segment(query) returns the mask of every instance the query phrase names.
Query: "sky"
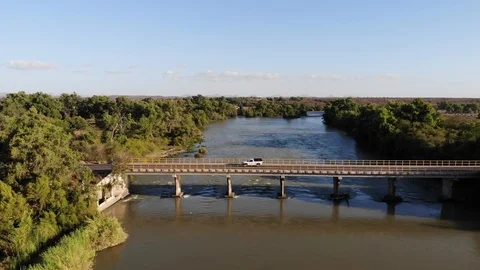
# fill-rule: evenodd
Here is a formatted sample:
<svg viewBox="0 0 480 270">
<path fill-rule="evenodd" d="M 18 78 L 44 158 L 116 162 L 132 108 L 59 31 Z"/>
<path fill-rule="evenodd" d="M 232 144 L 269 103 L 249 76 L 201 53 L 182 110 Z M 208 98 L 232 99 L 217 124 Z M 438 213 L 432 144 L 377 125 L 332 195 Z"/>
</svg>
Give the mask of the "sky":
<svg viewBox="0 0 480 270">
<path fill-rule="evenodd" d="M 343 96 L 418 97 L 480 97 L 480 0 L 448 0 L 380 0 L 293 1 L 242 0 L 108 1 L 47 1 L 2 0 L 0 4 L 0 92 L 43 92 L 53 94 L 76 92 L 81 95 L 145 95 L 168 96 L 201 95 L 248 96 L 294 96 L 339 97 Z"/>
</svg>

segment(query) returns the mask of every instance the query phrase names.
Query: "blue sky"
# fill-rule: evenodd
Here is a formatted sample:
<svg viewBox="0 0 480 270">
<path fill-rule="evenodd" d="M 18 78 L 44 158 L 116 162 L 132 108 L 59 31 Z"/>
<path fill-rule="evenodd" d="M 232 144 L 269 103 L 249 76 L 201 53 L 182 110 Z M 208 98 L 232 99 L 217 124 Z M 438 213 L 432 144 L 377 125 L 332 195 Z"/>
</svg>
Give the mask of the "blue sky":
<svg viewBox="0 0 480 270">
<path fill-rule="evenodd" d="M 24 91 L 29 92 L 41 91 L 54 94 L 74 91 L 82 95 L 163 95 L 170 96 L 200 94 L 208 95 L 307 96 L 419 96 L 480 97 L 480 1 L 407 0 L 399 1 L 345 1 L 278 1 L 229 1 L 225 0 L 181 1 L 16 1 L 2 1 L 0 11 L 0 92 Z"/>
</svg>

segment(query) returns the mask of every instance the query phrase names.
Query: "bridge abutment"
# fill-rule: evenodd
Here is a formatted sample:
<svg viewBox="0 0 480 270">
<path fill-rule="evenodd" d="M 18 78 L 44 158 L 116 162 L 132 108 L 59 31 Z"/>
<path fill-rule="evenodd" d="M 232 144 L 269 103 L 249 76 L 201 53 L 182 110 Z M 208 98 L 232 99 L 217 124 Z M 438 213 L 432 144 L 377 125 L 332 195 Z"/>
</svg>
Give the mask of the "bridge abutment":
<svg viewBox="0 0 480 270">
<path fill-rule="evenodd" d="M 234 198 L 235 194 L 232 190 L 232 183 L 231 176 L 229 175 L 227 175 L 227 192 L 225 196 L 227 198 Z"/>
<path fill-rule="evenodd" d="M 395 178 L 388 178 L 388 191 L 387 195 L 384 196 L 384 201 L 388 203 L 397 203 L 403 201 L 403 197 L 402 199 L 401 197 L 396 195 L 397 181 L 399 179 Z"/>
<path fill-rule="evenodd" d="M 183 196 L 184 193 L 182 192 L 181 185 L 181 175 L 176 175 L 176 173 L 173 177 L 175 185 L 175 194 L 174 192 L 173 197 L 179 198 Z"/>
<path fill-rule="evenodd" d="M 279 199 L 283 199 L 287 198 L 285 191 L 285 177 L 286 176 L 282 175 L 280 177 L 280 188 L 279 192 L 277 196 Z"/>
</svg>

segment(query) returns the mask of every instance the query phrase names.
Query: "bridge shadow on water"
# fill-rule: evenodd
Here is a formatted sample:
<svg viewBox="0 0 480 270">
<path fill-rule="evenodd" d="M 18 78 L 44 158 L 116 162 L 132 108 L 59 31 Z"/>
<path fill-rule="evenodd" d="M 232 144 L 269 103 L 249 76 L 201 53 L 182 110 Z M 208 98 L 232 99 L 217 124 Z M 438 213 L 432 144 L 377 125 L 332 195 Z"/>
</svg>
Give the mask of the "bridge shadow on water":
<svg viewBox="0 0 480 270">
<path fill-rule="evenodd" d="M 299 200 L 308 201 L 328 200 L 332 191 L 332 187 L 315 187 L 293 186 L 285 186 L 285 192 L 288 198 L 294 198 Z M 232 189 L 236 196 L 248 197 L 271 198 L 277 198 L 280 186 L 267 184 L 237 185 L 232 184 Z M 186 196 L 196 196 L 216 198 L 224 198 L 227 191 L 227 186 L 219 184 L 182 184 L 182 190 Z M 129 188 L 131 194 L 150 196 L 157 196 L 163 198 L 171 198 L 173 194 L 175 187 L 174 185 L 166 184 L 132 184 Z"/>
</svg>

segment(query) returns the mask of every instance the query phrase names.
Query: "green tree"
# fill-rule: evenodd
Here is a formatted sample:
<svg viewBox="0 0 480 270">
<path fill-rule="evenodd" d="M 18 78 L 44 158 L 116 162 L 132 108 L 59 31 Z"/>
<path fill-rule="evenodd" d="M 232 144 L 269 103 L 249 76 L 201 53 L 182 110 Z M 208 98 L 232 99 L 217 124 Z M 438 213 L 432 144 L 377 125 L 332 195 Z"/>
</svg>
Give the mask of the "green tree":
<svg viewBox="0 0 480 270">
<path fill-rule="evenodd" d="M 24 250 L 28 243 L 32 226 L 31 211 L 22 195 L 14 192 L 10 186 L 2 181 L 0 181 L 0 255 L 9 256 L 15 255 L 20 253 Z"/>
</svg>

